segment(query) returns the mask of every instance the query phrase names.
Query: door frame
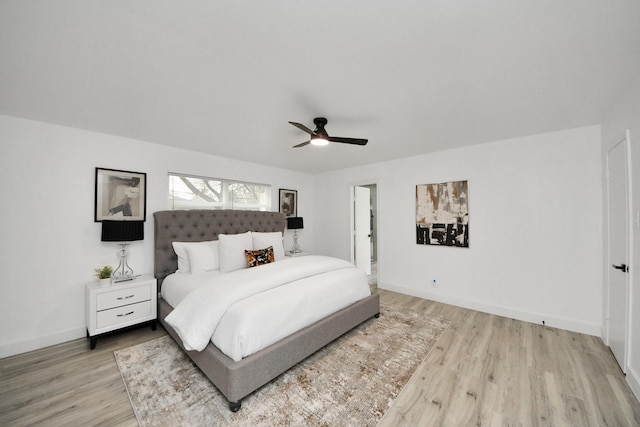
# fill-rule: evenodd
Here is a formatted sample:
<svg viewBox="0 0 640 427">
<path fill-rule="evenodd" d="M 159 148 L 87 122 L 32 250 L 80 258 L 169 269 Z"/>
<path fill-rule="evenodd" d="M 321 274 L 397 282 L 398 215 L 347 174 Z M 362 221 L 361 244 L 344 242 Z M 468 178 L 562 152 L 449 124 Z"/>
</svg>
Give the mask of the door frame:
<svg viewBox="0 0 640 427">
<path fill-rule="evenodd" d="M 610 244 L 611 246 L 611 232 L 610 234 L 611 220 L 609 215 L 610 209 L 609 174 L 609 154 L 614 148 L 620 144 L 624 144 L 625 159 L 626 203 L 626 216 L 627 238 L 625 242 L 626 246 L 628 272 L 625 276 L 626 280 L 625 337 L 623 356 L 623 361 L 618 361 L 623 372 L 626 374 L 628 361 L 630 360 L 630 347 L 632 318 L 633 314 L 631 310 L 633 294 L 631 287 L 633 280 L 633 269 L 631 265 L 633 257 L 633 233 L 632 174 L 632 163 L 630 141 L 630 132 L 628 128 L 625 133 L 625 136 L 607 148 L 606 153 L 605 173 L 606 183 L 607 246 L 606 249 L 606 286 L 605 298 L 606 302 L 605 311 L 606 329 L 606 343 L 610 348 L 610 317 L 611 309 L 610 305 L 611 277 L 611 266 L 614 261 L 611 257 Z"/>
<path fill-rule="evenodd" d="M 375 203 L 377 219 L 375 227 L 376 238 L 374 243 L 377 256 L 378 269 L 377 273 L 380 278 L 380 235 L 379 231 L 380 215 L 380 200 L 379 183 L 377 179 L 373 179 L 369 180 L 365 180 L 349 183 L 350 211 L 350 243 L 351 261 L 355 266 L 355 204 L 355 187 L 358 187 L 375 185 L 376 189 L 376 205 Z"/>
</svg>

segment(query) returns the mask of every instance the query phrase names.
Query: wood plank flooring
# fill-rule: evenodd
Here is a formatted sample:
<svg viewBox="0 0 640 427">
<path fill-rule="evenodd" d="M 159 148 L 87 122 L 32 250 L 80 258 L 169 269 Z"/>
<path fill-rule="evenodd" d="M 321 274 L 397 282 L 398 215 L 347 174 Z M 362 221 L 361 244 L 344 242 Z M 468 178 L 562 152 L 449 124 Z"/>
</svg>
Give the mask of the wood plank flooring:
<svg viewBox="0 0 640 427">
<path fill-rule="evenodd" d="M 640 426 L 640 404 L 633 395 L 610 352 L 598 338 L 509 319 L 386 291 L 379 290 L 384 303 L 410 308 L 451 320 L 452 324 L 407 385 L 381 422 L 380 427 L 393 426 Z M 96 350 L 89 350 L 88 340 L 82 339 L 0 360 L 0 425 L 86 426 L 90 425 L 133 426 L 137 424 L 113 356 L 113 351 L 156 338 L 166 333 L 160 326 L 154 333 L 148 326 L 99 339 Z"/>
<path fill-rule="evenodd" d="M 380 291 L 384 301 L 391 304 L 407 306 L 426 313 L 447 318 L 454 322 L 405 388 L 379 426 L 640 426 L 640 404 L 632 393 L 612 355 L 599 338 L 487 314 L 384 291 Z"/>
</svg>

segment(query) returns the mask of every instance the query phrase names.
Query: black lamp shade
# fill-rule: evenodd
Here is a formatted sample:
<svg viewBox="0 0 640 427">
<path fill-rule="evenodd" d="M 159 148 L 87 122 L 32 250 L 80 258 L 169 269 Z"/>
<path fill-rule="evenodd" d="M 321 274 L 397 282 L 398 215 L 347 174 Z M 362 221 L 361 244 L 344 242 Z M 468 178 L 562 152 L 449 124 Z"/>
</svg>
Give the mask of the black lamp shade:
<svg viewBox="0 0 640 427">
<path fill-rule="evenodd" d="M 102 220 L 102 230 L 101 241 L 113 241 L 120 242 L 140 240 L 144 240 L 144 230 L 143 221 L 124 221 Z"/>
<path fill-rule="evenodd" d="M 287 229 L 293 229 L 291 230 L 299 229 L 303 229 L 303 218 L 301 217 L 288 217 L 287 220 Z"/>
</svg>

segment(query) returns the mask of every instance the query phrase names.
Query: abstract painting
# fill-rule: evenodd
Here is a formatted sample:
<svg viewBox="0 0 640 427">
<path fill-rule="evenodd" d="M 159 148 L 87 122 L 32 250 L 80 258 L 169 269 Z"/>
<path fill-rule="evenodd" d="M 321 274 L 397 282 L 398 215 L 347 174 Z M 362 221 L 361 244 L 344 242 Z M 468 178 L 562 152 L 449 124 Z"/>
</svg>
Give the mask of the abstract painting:
<svg viewBox="0 0 640 427">
<path fill-rule="evenodd" d="M 416 243 L 424 245 L 434 245 L 464 247 L 469 247 L 469 223 L 468 200 L 468 180 L 442 183 L 416 185 Z"/>
</svg>

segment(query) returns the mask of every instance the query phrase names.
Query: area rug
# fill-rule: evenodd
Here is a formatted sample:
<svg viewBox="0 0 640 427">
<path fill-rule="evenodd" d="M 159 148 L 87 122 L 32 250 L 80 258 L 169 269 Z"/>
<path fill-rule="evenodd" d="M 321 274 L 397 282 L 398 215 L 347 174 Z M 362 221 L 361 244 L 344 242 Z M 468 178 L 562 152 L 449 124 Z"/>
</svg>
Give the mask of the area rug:
<svg viewBox="0 0 640 427">
<path fill-rule="evenodd" d="M 134 411 L 140 426 L 375 426 L 449 325 L 448 320 L 423 314 L 404 308 L 382 305 L 380 318 L 369 320 L 311 356 L 243 400 L 241 409 L 235 413 L 230 411 L 226 400 L 169 336 L 163 337 L 115 352 L 115 358 L 128 392 Z"/>
</svg>

